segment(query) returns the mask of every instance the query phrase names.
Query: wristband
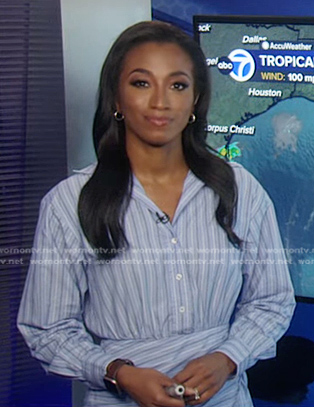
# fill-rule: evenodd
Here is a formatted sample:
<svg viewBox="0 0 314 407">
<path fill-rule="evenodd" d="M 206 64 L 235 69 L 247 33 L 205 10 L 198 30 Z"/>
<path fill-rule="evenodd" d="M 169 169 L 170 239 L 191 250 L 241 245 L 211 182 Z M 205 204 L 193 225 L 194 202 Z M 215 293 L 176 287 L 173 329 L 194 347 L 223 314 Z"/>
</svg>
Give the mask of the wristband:
<svg viewBox="0 0 314 407">
<path fill-rule="evenodd" d="M 104 377 L 104 382 L 106 387 L 108 391 L 120 397 L 122 397 L 125 395 L 123 391 L 120 387 L 116 379 L 117 374 L 120 368 L 124 365 L 134 366 L 134 363 L 132 361 L 125 359 L 115 359 L 114 361 L 110 362 L 108 366 L 107 365 L 106 373 Z"/>
</svg>

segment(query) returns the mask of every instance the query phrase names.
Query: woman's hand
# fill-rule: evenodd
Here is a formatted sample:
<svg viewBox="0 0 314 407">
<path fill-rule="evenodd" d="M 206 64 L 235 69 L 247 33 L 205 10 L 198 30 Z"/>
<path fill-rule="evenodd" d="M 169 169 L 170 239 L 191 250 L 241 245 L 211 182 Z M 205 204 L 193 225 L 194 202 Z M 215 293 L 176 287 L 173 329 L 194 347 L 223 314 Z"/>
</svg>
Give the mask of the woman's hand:
<svg viewBox="0 0 314 407">
<path fill-rule="evenodd" d="M 174 380 L 154 369 L 143 368 L 139 368 L 132 366 L 124 365 L 119 370 L 117 374 L 116 379 L 122 389 L 128 393 L 133 400 L 135 400 L 138 405 L 142 407 L 184 407 L 186 402 L 182 399 L 171 397 L 166 393 L 166 388 L 174 384 Z"/>
<path fill-rule="evenodd" d="M 186 388 L 186 393 L 190 393 L 194 391 L 194 395 L 185 400 L 192 405 L 201 404 L 215 395 L 222 387 L 231 374 L 235 373 L 236 367 L 235 363 L 227 356 L 220 352 L 214 352 L 214 353 L 195 359 L 188 363 L 183 370 L 176 375 L 173 379 L 175 382 L 183 384 Z M 199 393 L 200 398 L 197 398 Z"/>
</svg>

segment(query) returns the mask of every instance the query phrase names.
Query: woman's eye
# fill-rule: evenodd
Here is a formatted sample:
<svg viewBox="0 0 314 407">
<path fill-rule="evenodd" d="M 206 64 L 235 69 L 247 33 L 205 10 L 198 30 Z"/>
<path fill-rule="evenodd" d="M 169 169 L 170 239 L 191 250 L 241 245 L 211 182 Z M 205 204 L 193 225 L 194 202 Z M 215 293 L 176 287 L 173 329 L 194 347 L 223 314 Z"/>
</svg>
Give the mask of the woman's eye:
<svg viewBox="0 0 314 407">
<path fill-rule="evenodd" d="M 148 83 L 146 81 L 142 80 L 138 80 L 131 82 L 131 86 L 132 85 L 139 88 L 143 88 L 148 87 Z"/>
<path fill-rule="evenodd" d="M 173 84 L 172 87 L 173 89 L 181 91 L 182 90 L 186 89 L 189 85 L 185 83 L 181 82 L 177 82 Z"/>
</svg>

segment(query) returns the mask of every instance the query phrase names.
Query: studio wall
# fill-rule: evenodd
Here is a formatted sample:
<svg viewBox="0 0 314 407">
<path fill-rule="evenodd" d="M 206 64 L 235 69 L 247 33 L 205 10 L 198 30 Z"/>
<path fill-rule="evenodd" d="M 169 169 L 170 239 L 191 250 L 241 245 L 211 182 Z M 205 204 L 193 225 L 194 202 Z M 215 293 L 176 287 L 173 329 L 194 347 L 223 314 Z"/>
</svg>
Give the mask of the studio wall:
<svg viewBox="0 0 314 407">
<path fill-rule="evenodd" d="M 154 14 L 158 15 L 162 14 L 170 16 L 175 19 L 180 20 L 192 28 L 192 16 L 195 14 L 218 14 L 241 15 L 278 15 L 305 16 L 314 16 L 314 3 L 310 0 L 301 0 L 297 2 L 290 0 L 285 1 L 271 0 L 265 0 L 261 2 L 256 2 L 248 0 L 183 0 L 174 0 L 170 2 L 166 0 L 152 0 L 152 6 Z"/>
</svg>

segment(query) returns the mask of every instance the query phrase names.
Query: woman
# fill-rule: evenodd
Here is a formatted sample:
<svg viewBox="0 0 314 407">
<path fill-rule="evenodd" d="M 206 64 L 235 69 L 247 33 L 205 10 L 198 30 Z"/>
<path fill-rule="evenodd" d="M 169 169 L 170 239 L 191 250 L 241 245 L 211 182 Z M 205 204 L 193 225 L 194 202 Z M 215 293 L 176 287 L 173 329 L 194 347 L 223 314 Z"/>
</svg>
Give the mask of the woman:
<svg viewBox="0 0 314 407">
<path fill-rule="evenodd" d="M 206 61 L 198 45 L 179 30 L 165 23 L 143 22 L 131 27 L 121 34 L 108 54 L 101 75 L 98 106 L 94 122 L 94 140 L 98 158 L 97 166 L 91 166 L 58 185 L 43 199 L 35 241 L 35 249 L 19 313 L 19 327 L 34 355 L 48 371 L 84 381 L 89 387 L 85 406 L 125 405 L 182 407 L 186 404 L 222 407 L 252 407 L 244 370 L 260 359 L 274 355 L 275 343 L 287 328 L 294 306 L 293 293 L 284 257 L 278 254 L 281 244 L 272 204 L 261 186 L 239 165 L 226 163 L 208 151 L 205 140 L 205 127 L 209 96 Z M 180 383 L 186 388 L 184 398 L 170 396 L 167 388 Z"/>
</svg>

